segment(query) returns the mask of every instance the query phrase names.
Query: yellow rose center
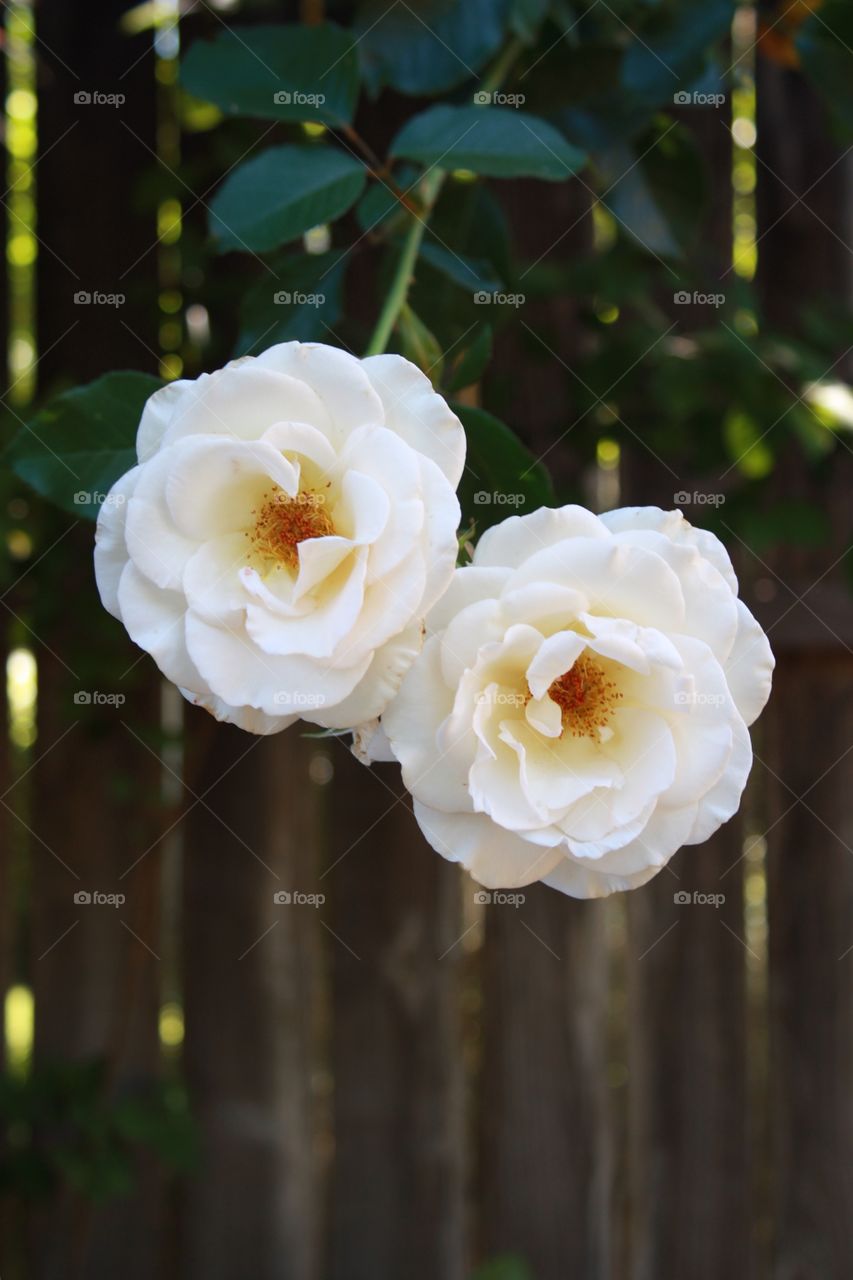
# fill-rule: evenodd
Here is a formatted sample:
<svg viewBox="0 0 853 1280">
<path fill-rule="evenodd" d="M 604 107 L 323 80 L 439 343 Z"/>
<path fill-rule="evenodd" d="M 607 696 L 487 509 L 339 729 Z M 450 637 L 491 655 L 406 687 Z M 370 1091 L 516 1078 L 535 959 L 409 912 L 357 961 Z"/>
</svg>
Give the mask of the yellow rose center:
<svg viewBox="0 0 853 1280">
<path fill-rule="evenodd" d="M 308 539 L 332 535 L 336 532 L 333 523 L 325 507 L 325 496 L 310 490 L 305 490 L 292 497 L 280 490 L 269 493 L 259 508 L 254 510 L 255 523 L 247 533 L 255 553 L 267 564 L 283 564 L 294 570 L 298 568 L 298 545 Z"/>
<path fill-rule="evenodd" d="M 563 732 L 567 730 L 575 737 L 589 737 L 597 741 L 600 729 L 607 727 L 618 701 L 622 696 L 613 681 L 609 679 L 600 663 L 582 654 L 575 662 L 571 669 L 552 682 L 548 690 L 548 696 L 561 708 Z"/>
</svg>

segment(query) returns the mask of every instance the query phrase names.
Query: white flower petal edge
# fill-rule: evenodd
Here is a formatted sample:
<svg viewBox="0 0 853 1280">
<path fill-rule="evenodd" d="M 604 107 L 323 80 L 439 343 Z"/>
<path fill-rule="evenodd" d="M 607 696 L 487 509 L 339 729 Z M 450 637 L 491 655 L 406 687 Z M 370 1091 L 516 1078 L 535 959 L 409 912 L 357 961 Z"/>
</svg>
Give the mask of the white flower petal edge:
<svg viewBox="0 0 853 1280">
<path fill-rule="evenodd" d="M 117 482 L 101 509 L 96 533 L 95 572 L 102 601 L 190 701 L 254 734 L 276 733 L 300 717 L 328 728 L 346 728 L 379 718 L 423 645 L 425 615 L 450 584 L 454 570 L 460 512 L 455 490 L 464 466 L 465 436 L 459 421 L 422 373 L 399 355 L 385 355 L 362 360 L 323 344 L 290 342 L 233 362 L 212 374 L 171 383 L 148 399 L 136 435 L 139 464 Z"/>
<path fill-rule="evenodd" d="M 712 533 L 691 528 L 680 512 L 628 507 L 599 517 L 572 506 L 510 518 L 483 534 L 470 567 L 461 568 L 427 619 L 427 641 L 378 725 L 366 726 L 356 745 L 361 758 L 387 758 L 388 749 L 400 761 L 419 824 L 433 849 L 464 866 L 486 888 L 514 888 L 539 880 L 573 897 L 590 898 L 638 887 L 657 874 L 681 845 L 702 842 L 737 811 L 753 756 L 747 728 L 768 700 L 774 662 L 766 636 L 737 595 L 737 584 L 728 554 Z"/>
</svg>

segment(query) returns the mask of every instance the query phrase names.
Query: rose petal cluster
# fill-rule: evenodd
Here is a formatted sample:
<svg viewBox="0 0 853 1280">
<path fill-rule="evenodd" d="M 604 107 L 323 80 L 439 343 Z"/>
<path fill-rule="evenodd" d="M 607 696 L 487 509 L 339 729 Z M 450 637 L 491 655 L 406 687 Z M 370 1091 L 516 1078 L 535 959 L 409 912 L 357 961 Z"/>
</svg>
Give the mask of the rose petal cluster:
<svg viewBox="0 0 853 1280">
<path fill-rule="evenodd" d="M 740 598 L 730 559 L 716 536 L 691 526 L 680 514 L 651 507 L 619 509 L 599 517 L 575 505 L 511 517 L 482 535 L 470 566 L 462 567 L 427 618 L 428 639 L 371 739 L 375 755 L 384 737 L 402 768 L 420 826 L 431 846 L 489 888 L 511 888 L 539 881 L 582 899 L 636 887 L 652 878 L 681 846 L 703 842 L 737 810 L 753 759 L 748 727 L 768 699 L 774 661 L 766 636 Z"/>
<path fill-rule="evenodd" d="M 138 464 L 118 481 L 100 510 L 94 566 L 103 602 L 189 700 L 255 734 L 273 733 L 301 718 L 333 730 L 352 730 L 357 755 L 398 760 L 428 843 L 487 888 L 517 888 L 538 880 L 581 899 L 637 887 L 655 875 L 681 846 L 703 842 L 737 810 L 753 759 L 748 728 L 768 699 L 774 661 L 766 636 L 741 600 L 730 558 L 716 536 L 656 507 L 624 508 L 599 516 L 575 505 L 510 517 L 482 534 L 469 565 L 456 570 L 460 511 L 455 492 L 466 458 L 462 424 L 422 372 L 398 355 L 360 359 L 323 344 L 290 342 L 195 379 L 173 382 L 148 399 L 137 434 Z"/>
<path fill-rule="evenodd" d="M 212 374 L 171 383 L 148 399 L 137 435 L 138 464 L 117 482 L 101 509 L 96 536 L 95 573 L 104 605 L 190 700 L 254 733 L 273 733 L 300 717 L 329 728 L 345 728 L 381 714 L 422 645 L 424 615 L 444 592 L 454 571 L 460 513 L 455 491 L 464 465 L 465 439 L 460 422 L 418 368 L 397 355 L 381 355 L 362 360 L 323 344 L 289 342 L 232 363 Z"/>
</svg>

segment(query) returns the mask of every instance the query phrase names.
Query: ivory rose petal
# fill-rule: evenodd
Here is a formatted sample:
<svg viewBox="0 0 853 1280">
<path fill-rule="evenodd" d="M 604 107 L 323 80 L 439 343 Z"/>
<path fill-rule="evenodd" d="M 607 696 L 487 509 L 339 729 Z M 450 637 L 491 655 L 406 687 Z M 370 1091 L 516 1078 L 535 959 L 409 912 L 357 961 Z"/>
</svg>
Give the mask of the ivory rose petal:
<svg viewBox="0 0 853 1280">
<path fill-rule="evenodd" d="M 712 533 L 693 529 L 680 513 L 633 507 L 598 517 L 574 506 L 508 519 L 484 535 L 469 566 L 459 569 L 441 600 L 427 617 L 428 640 L 381 720 L 381 733 L 362 734 L 358 750 L 369 755 L 380 741 L 399 759 L 423 834 L 440 854 L 463 865 L 486 888 L 514 888 L 539 880 L 574 897 L 595 897 L 640 886 L 656 875 L 681 845 L 702 842 L 737 810 L 753 757 L 747 728 L 768 699 L 773 659 L 765 634 L 737 597 L 737 584 L 728 555 Z"/>
<path fill-rule="evenodd" d="M 365 361 L 323 344 L 290 342 L 233 362 L 220 371 L 167 385 L 147 401 L 136 436 L 139 465 L 118 481 L 99 514 L 94 565 L 103 602 L 190 701 L 255 734 L 275 732 L 300 717 L 326 727 L 346 728 L 379 718 L 423 645 L 425 615 L 453 580 L 460 512 L 455 490 L 464 464 L 465 438 L 460 422 L 421 372 L 400 356 L 386 355 Z"/>
</svg>

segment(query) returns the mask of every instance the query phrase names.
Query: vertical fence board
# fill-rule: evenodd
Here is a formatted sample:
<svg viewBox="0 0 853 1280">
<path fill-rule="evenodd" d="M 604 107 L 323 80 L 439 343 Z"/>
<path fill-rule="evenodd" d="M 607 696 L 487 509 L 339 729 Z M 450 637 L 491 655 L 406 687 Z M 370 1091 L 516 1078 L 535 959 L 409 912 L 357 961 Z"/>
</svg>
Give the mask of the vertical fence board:
<svg viewBox="0 0 853 1280">
<path fill-rule="evenodd" d="M 36 1005 L 35 1063 L 103 1056 L 107 1061 L 106 1100 L 144 1087 L 159 1070 L 158 864 L 155 850 L 122 882 L 121 873 L 156 840 L 159 821 L 158 679 L 149 662 L 123 677 L 135 656 L 116 625 L 103 615 L 93 583 L 91 526 L 70 530 L 68 518 L 45 512 L 40 522 L 41 551 L 64 534 L 20 592 L 21 607 L 31 631 L 40 671 L 37 761 L 32 774 L 31 900 L 32 980 Z M 155 221 L 137 213 L 138 156 L 129 146 L 126 125 L 153 141 L 153 77 L 150 56 L 119 32 L 119 19 L 129 5 L 112 0 L 82 9 L 48 1 L 38 7 L 39 164 L 35 174 L 38 222 L 38 377 L 40 394 L 121 365 L 149 363 L 151 358 L 126 327 L 150 334 L 156 314 L 156 287 L 149 273 L 122 283 L 120 274 L 153 239 Z M 139 1157 L 135 1192 L 101 1207 L 66 1190 L 55 1213 L 36 1215 L 33 1275 L 150 1275 L 158 1268 L 162 1203 L 157 1174 L 147 1159 Z M 75 293 L 95 290 L 126 293 L 126 307 L 79 306 Z M 74 892 L 125 892 L 125 908 L 76 904 Z M 77 691 L 124 694 L 126 707 L 74 705 Z M 123 110 L 74 101 L 76 92 L 124 92 Z M 85 220 L 68 217 L 72 194 L 88 192 Z M 147 742 L 136 741 L 120 723 L 124 717 Z M 69 475 L 71 489 L 85 487 Z"/>
<path fill-rule="evenodd" d="M 781 781 L 772 784 L 772 819 L 781 819 L 769 837 L 769 878 L 771 1033 L 770 1051 L 776 1280 L 841 1280 L 853 1273 L 853 1162 L 853 1101 L 850 1084 L 853 1073 L 853 829 L 850 812 L 850 747 L 853 742 L 853 663 L 846 653 L 816 660 L 806 653 L 782 657 L 769 717 L 774 748 L 770 759 Z M 798 728 L 793 750 L 787 749 L 794 723 Z"/>
<path fill-rule="evenodd" d="M 483 1257 L 512 1253 L 524 1258 L 537 1280 L 563 1280 L 567 1276 L 592 1279 L 609 1274 L 611 1161 L 607 1113 L 606 1031 L 605 1021 L 607 970 L 602 903 L 571 901 L 548 887 L 533 885 L 524 889 L 525 903 L 519 909 L 506 905 L 487 906 L 484 978 L 484 1016 L 481 1203 Z"/>
<path fill-rule="evenodd" d="M 234 728 L 205 721 L 202 711 L 191 710 L 189 716 L 188 784 L 184 878 L 183 943 L 186 1078 L 200 1139 L 200 1164 L 186 1185 L 181 1274 L 191 1280 L 227 1280 L 239 1274 L 258 1280 L 309 1280 L 315 1273 L 317 1207 L 311 1119 L 312 1005 L 316 995 L 317 912 L 312 906 L 276 903 L 275 893 L 316 893 L 317 795 L 309 775 L 312 748 L 295 727 L 271 738 L 254 739 Z"/>
<path fill-rule="evenodd" d="M 668 1275 L 710 1280 L 726 1275 L 747 1277 L 749 1269 L 744 1032 L 745 953 L 743 947 L 742 879 L 737 864 L 741 854 L 740 825 L 735 819 L 700 848 L 683 850 L 650 884 L 632 894 L 629 908 L 630 1096 L 632 1219 L 632 1275 L 635 1280 L 653 1280 Z M 725 894 L 725 903 L 718 907 L 703 902 L 677 903 L 675 894 Z"/>
<path fill-rule="evenodd" d="M 381 766 L 370 774 L 342 748 L 334 756 L 334 796 L 330 815 L 329 874 L 323 879 L 332 895 L 333 1041 L 335 1162 L 333 1170 L 328 1274 L 334 1280 L 421 1280 L 460 1280 L 463 1275 L 463 1115 L 457 984 L 461 932 L 458 870 L 426 846 L 405 800 L 397 772 Z"/>
<path fill-rule="evenodd" d="M 853 631 L 849 591 L 837 566 L 849 538 L 849 497 L 853 471 L 848 451 L 839 450 L 829 475 L 815 476 L 777 430 L 779 495 L 819 503 L 832 524 L 831 542 L 818 551 L 787 550 L 773 559 L 780 622 L 770 627 L 780 653 L 769 717 L 768 766 L 771 797 L 768 861 L 770 948 L 770 1035 L 772 1182 L 774 1217 L 774 1275 L 777 1280 L 840 1280 L 853 1272 L 853 1180 L 850 1154 L 853 1142 L 853 839 L 849 805 L 853 732 Z M 759 247 L 759 282 L 768 320 L 778 329 L 797 331 L 805 302 L 827 294 L 850 305 L 850 168 L 813 93 L 799 75 L 762 61 L 758 124 L 760 226 L 769 228 Z M 849 374 L 849 357 L 830 376 Z"/>
<path fill-rule="evenodd" d="M 129 697 L 126 709 L 74 707 L 73 696 L 79 681 L 45 650 L 41 650 L 37 758 L 33 774 L 31 877 L 32 980 L 36 1007 L 35 1060 L 37 1068 L 54 1061 L 105 1057 L 108 1063 L 107 1096 L 142 1088 L 158 1071 L 157 1011 L 159 1002 L 158 933 L 158 858 L 154 850 L 124 880 L 121 873 L 156 840 L 160 763 L 118 723 L 122 713 L 142 732 L 146 732 L 146 711 L 157 696 Z M 134 1200 L 121 1199 L 102 1208 L 67 1194 L 62 1209 L 37 1225 L 40 1274 L 55 1275 L 59 1258 L 69 1253 L 83 1274 L 99 1275 L 116 1267 L 129 1276 L 145 1276 L 157 1262 L 159 1199 L 147 1175 Z M 48 647 L 72 664 L 83 647 L 75 625 L 39 623 L 38 633 Z M 75 597 L 82 608 L 97 609 L 93 591 L 80 579 L 90 543 L 72 536 L 68 540 L 81 554 Z M 75 893 L 125 894 L 126 907 L 77 903 Z"/>
</svg>

